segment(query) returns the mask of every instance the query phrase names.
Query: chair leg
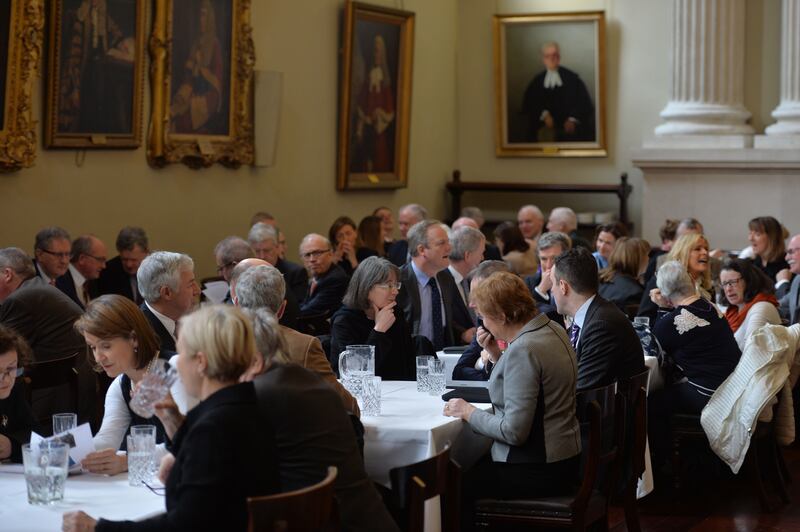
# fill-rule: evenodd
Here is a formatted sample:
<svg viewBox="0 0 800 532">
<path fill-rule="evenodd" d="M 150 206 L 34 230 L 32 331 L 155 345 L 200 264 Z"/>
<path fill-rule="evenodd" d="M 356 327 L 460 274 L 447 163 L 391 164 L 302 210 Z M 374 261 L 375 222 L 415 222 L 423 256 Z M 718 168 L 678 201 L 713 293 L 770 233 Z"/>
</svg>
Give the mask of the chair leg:
<svg viewBox="0 0 800 532">
<path fill-rule="evenodd" d="M 636 483 L 632 483 L 625 488 L 623 496 L 623 505 L 626 523 L 628 532 L 639 532 L 641 531 L 638 512 L 636 493 Z"/>
<path fill-rule="evenodd" d="M 672 441 L 672 457 L 673 479 L 672 477 L 673 488 L 678 492 L 681 488 L 681 472 L 682 460 L 680 455 L 681 445 L 680 438 L 674 437 Z"/>
<path fill-rule="evenodd" d="M 774 509 L 764 486 L 763 475 L 760 462 L 761 462 L 762 447 L 758 439 L 752 439 L 751 446 L 745 460 L 748 471 L 758 493 L 763 512 L 771 513 Z"/>
<path fill-rule="evenodd" d="M 769 446 L 769 450 L 770 458 L 769 462 L 771 473 L 777 492 L 784 504 L 787 504 L 791 501 L 787 490 L 786 481 L 784 474 L 785 462 L 784 464 L 782 452 L 777 442 L 770 439 Z"/>
</svg>

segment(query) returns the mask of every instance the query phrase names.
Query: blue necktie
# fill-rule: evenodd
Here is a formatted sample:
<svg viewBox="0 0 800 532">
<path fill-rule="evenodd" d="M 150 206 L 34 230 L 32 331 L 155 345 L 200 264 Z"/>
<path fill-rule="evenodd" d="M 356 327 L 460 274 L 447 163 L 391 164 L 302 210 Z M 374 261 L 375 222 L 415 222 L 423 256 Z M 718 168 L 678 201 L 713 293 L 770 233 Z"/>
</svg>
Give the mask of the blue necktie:
<svg viewBox="0 0 800 532">
<path fill-rule="evenodd" d="M 580 327 L 574 322 L 570 330 L 570 340 L 572 344 L 573 348 L 577 349 L 577 345 L 580 331 Z"/>
<path fill-rule="evenodd" d="M 433 335 L 432 342 L 437 352 L 444 347 L 444 332 L 442 324 L 442 308 L 440 293 L 435 278 L 431 277 L 429 280 L 428 284 L 431 290 L 431 307 L 432 327 Z"/>
</svg>

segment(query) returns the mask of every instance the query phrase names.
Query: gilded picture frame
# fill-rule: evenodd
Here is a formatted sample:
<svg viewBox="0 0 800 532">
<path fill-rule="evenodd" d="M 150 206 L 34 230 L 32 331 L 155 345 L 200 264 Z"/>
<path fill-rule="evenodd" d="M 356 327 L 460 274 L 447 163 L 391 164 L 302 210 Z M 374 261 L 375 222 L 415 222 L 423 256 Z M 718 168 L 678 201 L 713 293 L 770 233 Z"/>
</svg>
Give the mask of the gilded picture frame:
<svg viewBox="0 0 800 532">
<path fill-rule="evenodd" d="M 152 35 L 150 39 L 152 104 L 147 154 L 148 163 L 155 167 L 181 162 L 192 168 L 208 167 L 216 163 L 235 168 L 243 164 L 252 164 L 254 159 L 254 140 L 252 90 L 255 55 L 250 22 L 251 0 L 156 0 Z"/>
<path fill-rule="evenodd" d="M 603 11 L 587 12 L 494 16 L 494 60 L 496 135 L 496 155 L 501 157 L 607 157 L 605 86 L 605 17 Z"/>
<path fill-rule="evenodd" d="M 415 15 L 410 12 L 347 1 L 345 7 L 341 66 L 337 172 L 337 186 L 338 190 L 403 188 L 407 184 Z"/>
<path fill-rule="evenodd" d="M 44 6 L 43 0 L 12 0 L 1 4 L 0 11 L 0 39 L 6 43 L 0 48 L 0 84 L 2 107 L 0 114 L 0 172 L 10 172 L 33 166 L 36 157 L 37 141 L 35 129 L 36 121 L 33 114 L 32 101 L 35 81 L 38 76 L 43 44 Z"/>
<path fill-rule="evenodd" d="M 108 149 L 119 148 L 136 148 L 141 145 L 145 62 L 144 49 L 146 10 L 146 0 L 69 0 L 52 0 L 50 4 L 48 71 L 44 134 L 46 148 Z"/>
</svg>

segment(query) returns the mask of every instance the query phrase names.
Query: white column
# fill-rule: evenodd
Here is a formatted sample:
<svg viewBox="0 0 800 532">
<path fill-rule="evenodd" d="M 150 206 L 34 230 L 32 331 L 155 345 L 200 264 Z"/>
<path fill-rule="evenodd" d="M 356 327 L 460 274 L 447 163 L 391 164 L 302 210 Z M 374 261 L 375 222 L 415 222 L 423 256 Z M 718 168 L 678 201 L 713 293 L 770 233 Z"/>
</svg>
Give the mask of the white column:
<svg viewBox="0 0 800 532">
<path fill-rule="evenodd" d="M 765 129 L 766 137 L 756 137 L 756 147 L 787 148 L 800 148 L 800 0 L 782 0 L 781 58 L 780 103 L 771 115 L 778 121 Z"/>
<path fill-rule="evenodd" d="M 661 146 L 738 148 L 751 146 L 754 129 L 746 123 L 752 114 L 743 106 L 744 85 L 745 19 L 745 0 L 674 0 L 672 83 L 669 102 L 661 113 L 664 123 L 657 127 L 655 145 Z"/>
</svg>

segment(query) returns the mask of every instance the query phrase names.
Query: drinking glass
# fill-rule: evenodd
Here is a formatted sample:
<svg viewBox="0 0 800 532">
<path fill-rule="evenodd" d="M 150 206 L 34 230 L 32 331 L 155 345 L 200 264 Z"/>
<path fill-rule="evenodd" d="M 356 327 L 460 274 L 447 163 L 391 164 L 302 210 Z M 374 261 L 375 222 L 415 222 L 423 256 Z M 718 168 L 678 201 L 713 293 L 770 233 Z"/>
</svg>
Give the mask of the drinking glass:
<svg viewBox="0 0 800 532">
<path fill-rule="evenodd" d="M 152 464 L 154 460 L 155 450 L 155 444 L 154 435 L 152 438 L 140 435 L 138 436 L 128 435 L 127 441 L 128 478 L 130 486 L 141 486 L 152 478 L 153 468 Z"/>
<path fill-rule="evenodd" d="M 416 372 L 417 392 L 428 392 L 430 388 L 428 373 L 429 361 L 433 359 L 434 357 L 426 355 L 424 356 L 416 356 Z"/>
<path fill-rule="evenodd" d="M 363 377 L 362 388 L 362 398 L 363 406 L 361 410 L 363 416 L 379 416 L 381 411 L 381 388 L 382 378 L 375 376 L 369 375 Z"/>
<path fill-rule="evenodd" d="M 650 322 L 650 321 L 649 317 L 643 316 L 635 316 L 633 320 L 634 325 L 635 324 L 639 324 L 649 328 Z"/>
<path fill-rule="evenodd" d="M 33 447 L 29 444 L 22 445 L 24 475 L 27 487 L 29 504 L 50 504 L 63 500 L 65 483 L 68 471 L 69 453 L 69 447 L 66 443 L 46 440 Z"/>
<path fill-rule="evenodd" d="M 428 363 L 428 377 L 429 389 L 428 391 L 429 395 L 438 396 L 444 393 L 446 381 L 445 368 L 445 362 L 442 360 L 431 358 Z"/>
<path fill-rule="evenodd" d="M 52 416 L 53 435 L 57 435 L 73 429 L 77 427 L 77 415 L 73 413 L 57 413 Z"/>
<path fill-rule="evenodd" d="M 141 380 L 129 404 L 130 408 L 137 414 L 146 419 L 151 418 L 155 412 L 155 405 L 164 399 L 167 395 L 170 388 L 177 378 L 177 371 L 172 366 L 168 370 L 163 367 L 156 367 L 146 374 Z"/>
<path fill-rule="evenodd" d="M 141 439 L 148 443 L 153 447 L 152 460 L 150 466 L 151 472 L 151 476 L 155 476 L 158 471 L 159 464 L 157 463 L 155 451 L 156 441 L 156 427 L 153 425 L 135 425 L 130 427 L 130 435 L 135 439 Z"/>
<path fill-rule="evenodd" d="M 343 386 L 358 400 L 361 400 L 362 393 L 363 377 L 375 374 L 375 347 L 371 345 L 347 345 L 346 350 L 339 354 L 339 370 Z"/>
</svg>

